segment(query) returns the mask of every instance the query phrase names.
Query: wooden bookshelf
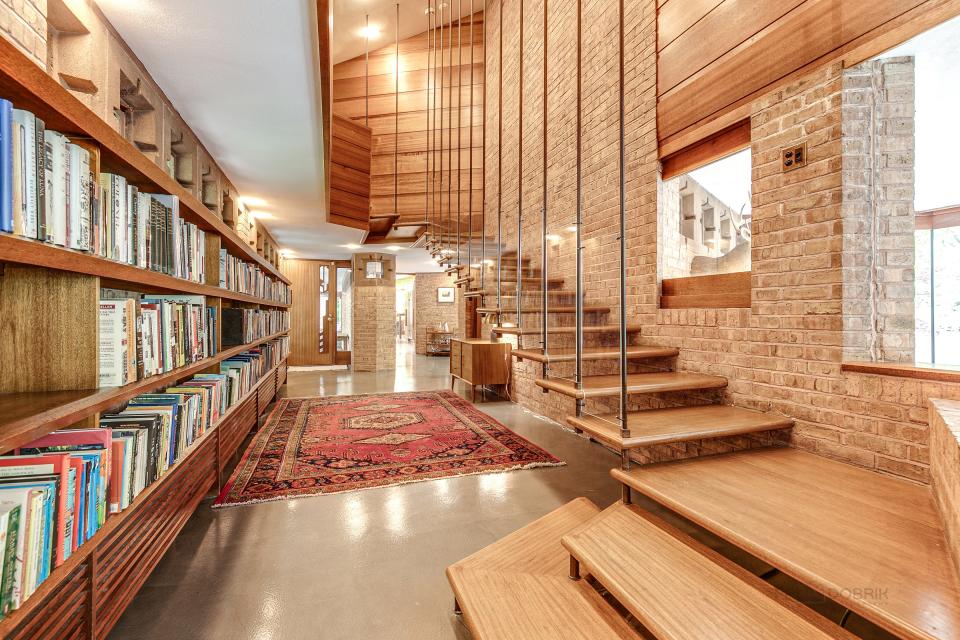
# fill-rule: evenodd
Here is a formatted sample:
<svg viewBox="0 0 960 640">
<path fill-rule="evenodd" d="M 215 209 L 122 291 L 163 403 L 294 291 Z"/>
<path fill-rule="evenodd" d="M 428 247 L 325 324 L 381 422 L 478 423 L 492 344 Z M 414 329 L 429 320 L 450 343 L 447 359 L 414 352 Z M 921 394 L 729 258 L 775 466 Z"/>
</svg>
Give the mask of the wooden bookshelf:
<svg viewBox="0 0 960 640">
<path fill-rule="evenodd" d="M 192 444 L 186 453 L 157 480 L 143 491 L 126 510 L 109 516 L 104 526 L 46 579 L 21 607 L 0 621 L 0 637 L 12 639 L 43 638 L 105 638 L 208 490 L 219 482 L 222 469 L 271 402 L 286 376 L 286 359 L 268 372 L 206 432 Z M 264 389 L 273 390 L 266 396 L 260 392 Z"/>
<path fill-rule="evenodd" d="M 0 38 L 0 96 L 12 101 L 15 107 L 29 110 L 43 120 L 46 127 L 72 137 L 83 137 L 92 140 L 101 148 L 101 170 L 125 176 L 129 182 L 142 190 L 177 196 L 180 202 L 180 214 L 182 218 L 197 225 L 206 232 L 218 234 L 224 247 L 233 255 L 257 264 L 272 277 L 289 284 L 279 270 L 242 239 L 220 218 L 213 213 L 196 197 L 154 163 L 91 110 L 5 39 Z"/>
<path fill-rule="evenodd" d="M 12 235 L 0 233 L 0 263 L 13 263 L 59 270 L 99 277 L 102 287 L 135 290 L 146 293 L 177 293 L 203 295 L 279 308 L 288 308 L 290 304 L 265 299 L 215 286 L 198 283 L 131 265 L 116 262 L 91 254 Z"/>
<path fill-rule="evenodd" d="M 286 330 L 247 344 L 226 349 L 213 356 L 172 370 L 163 374 L 145 378 L 121 387 L 109 387 L 87 390 L 0 394 L 0 452 L 5 452 L 34 440 L 54 430 L 74 424 L 95 413 L 118 406 L 136 396 L 164 386 L 172 386 L 178 381 L 208 369 L 213 365 L 287 334 Z"/>
</svg>

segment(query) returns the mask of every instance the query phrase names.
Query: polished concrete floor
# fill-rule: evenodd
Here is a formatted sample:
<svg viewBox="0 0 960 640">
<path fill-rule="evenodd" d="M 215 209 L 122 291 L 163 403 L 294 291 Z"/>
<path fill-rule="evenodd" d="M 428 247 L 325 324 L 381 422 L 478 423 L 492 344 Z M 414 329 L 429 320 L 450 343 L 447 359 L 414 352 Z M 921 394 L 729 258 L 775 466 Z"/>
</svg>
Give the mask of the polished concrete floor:
<svg viewBox="0 0 960 640">
<path fill-rule="evenodd" d="M 566 462 L 567 466 L 452 478 L 363 491 L 212 510 L 210 498 L 204 500 L 110 635 L 110 640 L 363 640 L 431 640 L 469 637 L 452 612 L 452 597 L 444 572 L 446 566 L 576 497 L 585 495 L 603 508 L 618 497 L 619 489 L 608 473 L 618 460 L 610 451 L 506 401 L 480 403 L 481 409 Z M 414 356 L 408 345 L 400 346 L 396 371 L 356 374 L 349 371 L 291 371 L 283 394 L 294 397 L 449 388 L 448 359 Z"/>
</svg>

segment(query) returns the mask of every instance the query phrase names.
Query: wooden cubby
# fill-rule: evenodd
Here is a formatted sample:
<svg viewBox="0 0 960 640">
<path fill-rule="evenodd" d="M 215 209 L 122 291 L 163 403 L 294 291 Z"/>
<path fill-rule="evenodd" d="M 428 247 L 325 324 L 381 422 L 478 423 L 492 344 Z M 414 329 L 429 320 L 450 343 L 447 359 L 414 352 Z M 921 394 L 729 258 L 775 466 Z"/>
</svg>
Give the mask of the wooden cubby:
<svg viewBox="0 0 960 640">
<path fill-rule="evenodd" d="M 98 388 L 98 302 L 105 287 L 134 293 L 175 293 L 204 295 L 217 312 L 225 306 L 252 308 L 286 308 L 290 305 L 222 289 L 218 285 L 220 248 L 245 261 L 259 265 L 268 277 L 290 284 L 273 263 L 257 251 L 201 199 L 201 146 L 141 75 L 117 71 L 117 81 L 92 93 L 79 92 L 60 77 L 49 75 L 6 39 L 0 39 L 0 95 L 43 119 L 48 129 L 91 140 L 101 148 L 101 170 L 119 174 L 144 191 L 178 196 L 181 216 L 206 231 L 206 282 L 198 283 L 29 239 L 0 233 L 0 362 L 7 366 L 0 367 L 0 454 L 62 427 L 96 425 L 101 412 L 117 410 L 136 395 L 173 385 L 200 372 L 217 370 L 221 361 L 288 333 L 284 331 L 247 344 L 222 350 L 212 357 L 119 387 Z M 0 622 L 0 638 L 105 638 L 205 494 L 220 483 L 226 465 L 286 379 L 286 360 L 270 371 L 163 475 L 141 494 L 128 509 L 108 517 L 106 524 L 46 579 L 32 596 Z M 116 88 L 121 119 L 112 123 L 92 110 L 108 88 Z M 162 165 L 168 147 L 190 160 L 169 176 Z M 216 195 L 237 194 L 208 156 L 209 174 L 217 177 Z M 150 130 L 156 131 L 157 159 L 149 147 Z"/>
</svg>

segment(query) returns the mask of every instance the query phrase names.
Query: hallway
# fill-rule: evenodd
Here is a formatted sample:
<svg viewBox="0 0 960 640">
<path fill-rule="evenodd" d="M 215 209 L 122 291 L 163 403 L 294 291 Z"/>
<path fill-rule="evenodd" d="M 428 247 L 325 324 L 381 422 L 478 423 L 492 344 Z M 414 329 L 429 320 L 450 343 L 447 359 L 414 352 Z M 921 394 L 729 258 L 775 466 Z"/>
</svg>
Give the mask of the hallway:
<svg viewBox="0 0 960 640">
<path fill-rule="evenodd" d="M 452 596 L 444 572 L 446 566 L 582 494 L 604 507 L 618 498 L 618 487 L 608 474 L 617 459 L 612 453 L 507 401 L 481 403 L 479 408 L 567 463 L 564 467 L 459 477 L 362 491 L 214 510 L 210 508 L 213 495 L 204 500 L 110 635 L 111 640 L 357 639 L 376 638 L 429 640 L 468 637 L 452 610 Z M 355 374 L 348 370 L 291 371 L 281 394 L 290 397 L 339 395 L 449 388 L 448 359 L 414 355 L 409 345 L 399 345 L 396 371 Z"/>
</svg>

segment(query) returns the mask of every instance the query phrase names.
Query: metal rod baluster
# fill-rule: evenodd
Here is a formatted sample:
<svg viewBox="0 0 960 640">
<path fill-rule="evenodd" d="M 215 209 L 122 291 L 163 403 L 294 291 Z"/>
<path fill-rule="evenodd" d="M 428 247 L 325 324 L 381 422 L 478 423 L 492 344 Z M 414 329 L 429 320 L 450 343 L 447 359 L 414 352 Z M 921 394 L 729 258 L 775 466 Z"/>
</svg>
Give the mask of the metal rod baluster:
<svg viewBox="0 0 960 640">
<path fill-rule="evenodd" d="M 499 59 L 498 68 L 498 160 L 497 168 L 498 176 L 497 232 L 497 317 L 497 324 L 500 324 L 503 309 L 502 304 L 502 254 L 503 250 L 502 241 L 502 168 L 503 100 L 502 96 L 503 86 L 503 36 L 502 23 L 503 0 L 500 0 L 498 14 L 498 35 L 499 39 L 498 52 Z"/>
<path fill-rule="evenodd" d="M 461 209 L 462 202 L 461 181 L 460 171 L 461 167 L 462 140 L 461 135 L 462 83 L 461 67 L 462 63 L 462 0 L 458 0 L 458 27 L 457 31 L 458 49 L 458 64 L 456 68 L 457 82 L 457 151 L 456 155 L 457 163 L 456 175 L 457 179 L 457 246 L 456 253 L 458 267 L 461 263 L 461 242 L 462 238 L 461 231 L 462 214 Z"/>
<path fill-rule="evenodd" d="M 542 130 L 542 169 L 541 250 L 542 324 L 542 349 L 544 356 L 544 361 L 541 366 L 541 378 L 547 378 L 549 369 L 548 358 L 548 290 L 549 278 L 547 236 L 548 215 L 547 210 L 548 199 L 547 188 L 547 159 L 548 141 L 547 137 L 548 107 L 548 92 L 547 88 L 548 72 L 548 0 L 544 0 L 543 13 L 543 76 L 542 91 L 543 107 Z M 544 388 L 542 392 L 549 393 L 548 389 Z"/>
<path fill-rule="evenodd" d="M 482 119 L 481 131 L 482 135 L 482 164 L 481 189 L 482 193 L 481 212 L 481 256 L 480 279 L 480 291 L 484 290 L 485 271 L 487 266 L 486 245 L 486 200 L 485 181 L 486 175 L 485 171 L 486 161 L 486 118 L 487 114 L 486 103 L 487 88 L 486 69 L 486 39 L 487 11 L 484 3 L 484 10 L 482 40 L 483 63 L 484 69 L 484 88 L 481 107 Z M 473 87 L 473 58 L 471 54 L 471 87 Z"/>
<path fill-rule="evenodd" d="M 473 0 L 469 1 L 470 24 L 470 47 L 469 51 L 470 79 L 469 85 L 470 93 L 469 113 L 468 118 L 469 139 L 468 150 L 469 154 L 468 163 L 468 243 L 467 247 L 468 267 L 467 273 L 472 276 L 473 262 L 473 243 L 474 237 L 472 204 L 473 184 L 473 99 L 474 83 L 473 67 L 474 45 L 474 21 Z"/>
<path fill-rule="evenodd" d="M 625 107 L 624 84 L 624 0 L 619 0 L 619 163 L 620 175 L 619 204 L 620 208 L 619 219 L 620 247 L 620 324 L 619 328 L 620 344 L 620 383 L 621 387 L 619 412 L 621 437 L 625 439 L 630 435 L 627 419 L 627 342 L 626 261 L 626 187 L 625 164 Z M 624 467 L 629 466 L 629 453 L 625 452 L 622 463 Z"/>
<path fill-rule="evenodd" d="M 523 325 L 522 312 L 522 221 L 523 199 L 523 99 L 524 77 L 524 2 L 520 0 L 519 5 L 520 14 L 519 25 L 519 72 L 518 95 L 518 185 L 516 259 L 516 306 L 517 345 L 522 349 L 523 343 L 522 329 Z"/>
<path fill-rule="evenodd" d="M 582 389 L 583 380 L 582 369 L 583 342 L 583 261 L 582 224 L 582 185 L 581 164 L 582 124 L 581 120 L 582 58 L 582 0 L 577 0 L 577 40 L 576 143 L 576 222 L 575 226 L 576 240 L 576 304 L 575 367 L 575 381 L 577 389 Z M 576 413 L 578 417 L 583 415 L 584 403 L 583 399 L 577 399 L 576 404 Z"/>
<path fill-rule="evenodd" d="M 398 143 L 399 93 L 399 33 L 400 5 L 396 2 L 395 9 L 396 13 L 395 34 L 395 121 L 394 170 L 394 215 L 399 216 L 398 205 Z"/>
<path fill-rule="evenodd" d="M 440 31 L 439 40 L 439 82 L 440 86 L 439 113 L 440 122 L 439 131 L 439 144 L 437 148 L 439 152 L 439 166 L 437 183 L 438 193 L 438 213 L 439 245 L 440 259 L 443 259 L 443 246 L 445 233 L 443 203 L 443 174 L 444 106 L 444 54 L 443 17 L 443 10 L 447 3 L 439 3 L 439 10 Z"/>
<path fill-rule="evenodd" d="M 431 1 L 428 0 L 425 12 L 428 17 L 428 26 L 427 39 L 428 47 L 427 72 L 426 117 L 427 158 L 425 180 L 425 216 L 427 224 L 428 249 L 432 238 L 432 175 L 431 171 L 432 163 L 431 123 L 433 91 L 432 86 L 433 36 L 433 11 Z"/>
<path fill-rule="evenodd" d="M 368 118 L 369 116 L 369 85 L 368 87 L 369 79 L 369 17 L 368 13 L 365 17 L 365 49 L 364 72 L 364 82 L 365 100 L 364 104 L 365 110 L 365 126 L 369 126 Z"/>
<path fill-rule="evenodd" d="M 453 58 L 452 5 L 452 0 L 448 11 L 449 57 L 449 63 L 447 67 L 448 79 L 447 87 L 448 93 L 448 114 L 447 177 L 447 256 L 452 255 L 451 243 L 452 217 L 453 212 L 452 195 L 453 173 Z"/>
</svg>

